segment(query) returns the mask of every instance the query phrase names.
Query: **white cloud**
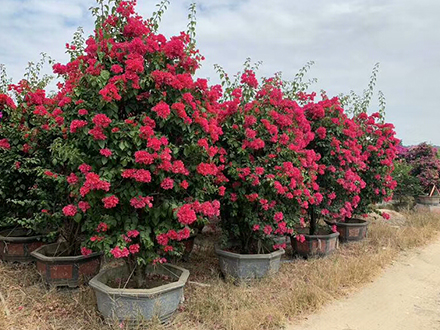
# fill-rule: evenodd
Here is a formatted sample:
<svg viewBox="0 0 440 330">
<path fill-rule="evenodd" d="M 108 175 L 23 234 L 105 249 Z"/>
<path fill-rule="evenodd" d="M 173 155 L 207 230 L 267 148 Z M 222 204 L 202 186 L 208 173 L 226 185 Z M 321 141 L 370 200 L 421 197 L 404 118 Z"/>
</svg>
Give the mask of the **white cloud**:
<svg viewBox="0 0 440 330">
<path fill-rule="evenodd" d="M 331 95 L 354 90 L 360 93 L 366 86 L 374 63 L 381 62 L 377 88 L 383 90 L 387 99 L 387 118 L 396 125 L 398 134 L 407 143 L 418 143 L 426 140 L 440 145 L 440 140 L 435 118 L 437 110 L 437 82 L 440 75 L 440 22 L 437 15 L 440 11 L 440 2 L 436 0 L 368 0 L 317 0 L 313 1 L 267 0 L 199 0 L 198 4 L 197 23 L 197 43 L 206 60 L 198 75 L 210 77 L 213 82 L 218 81 L 212 66 L 216 63 L 221 64 L 231 74 L 237 73 L 247 56 L 264 63 L 260 70 L 261 75 L 268 76 L 283 70 L 285 78 L 291 76 L 309 60 L 316 60 L 309 76 L 319 78 L 316 90 L 325 89 Z M 69 1 L 51 0 L 2 0 L 0 15 L 0 63 L 5 63 L 10 74 L 16 80 L 21 76 L 27 61 L 38 59 L 39 52 L 45 51 L 58 60 L 65 61 L 64 44 L 70 40 L 77 26 L 82 25 L 89 35 L 92 31 L 92 18 L 87 9 L 96 3 L 92 0 L 73 0 Z M 172 1 L 162 21 L 161 32 L 168 36 L 186 29 L 189 1 Z M 155 0 L 138 0 L 138 10 L 145 18 L 155 10 Z"/>
</svg>

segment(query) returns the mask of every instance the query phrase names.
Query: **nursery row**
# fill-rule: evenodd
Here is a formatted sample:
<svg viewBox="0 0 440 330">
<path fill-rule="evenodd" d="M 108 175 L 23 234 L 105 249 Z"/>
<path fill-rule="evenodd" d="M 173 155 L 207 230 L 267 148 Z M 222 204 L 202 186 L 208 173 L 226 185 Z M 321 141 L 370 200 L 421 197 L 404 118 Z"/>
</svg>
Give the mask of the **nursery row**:
<svg viewBox="0 0 440 330">
<path fill-rule="evenodd" d="M 99 310 L 107 317 L 134 319 L 139 311 L 148 319 L 158 308 L 160 319 L 167 319 L 178 306 L 189 274 L 187 270 L 167 264 L 167 260 L 187 254 L 195 236 L 207 224 L 217 224 L 222 229 L 223 243 L 216 248 L 223 272 L 240 279 L 260 277 L 277 270 L 287 235 L 299 255 L 327 253 L 335 247 L 338 234 L 345 240 L 365 237 L 366 225 L 360 218 L 370 212 L 373 204 L 391 199 L 396 183 L 391 176 L 398 142 L 392 125 L 384 122 L 380 114 L 359 113 L 353 116 L 344 111 L 338 98 L 330 98 L 323 94 L 320 101 L 277 76 L 258 80 L 248 61 L 242 73 L 233 81 L 220 69 L 223 85 L 209 85 L 207 80 L 194 76 L 203 58 L 198 52 L 191 32 L 167 38 L 156 31 L 161 12 L 147 22 L 134 12 L 134 1 L 117 1 L 115 5 L 92 11 L 96 17 L 95 34 L 85 39 L 78 33 L 67 47 L 70 59 L 69 63 L 52 65 L 59 79 L 57 93 L 49 94 L 44 91 L 46 81 L 37 79 L 35 70 L 15 85 L 2 78 L 0 101 L 1 120 L 0 133 L 0 199 L 2 234 L 5 239 L 0 254 L 5 261 L 18 254 L 26 261 L 31 253 L 37 260 L 37 267 L 49 284 L 76 286 L 81 278 L 98 274 L 102 254 L 125 261 L 125 266 L 103 270 L 89 282 L 96 291 Z M 16 236 L 32 235 L 19 245 Z M 318 219 L 322 219 L 330 225 L 320 226 Z"/>
</svg>

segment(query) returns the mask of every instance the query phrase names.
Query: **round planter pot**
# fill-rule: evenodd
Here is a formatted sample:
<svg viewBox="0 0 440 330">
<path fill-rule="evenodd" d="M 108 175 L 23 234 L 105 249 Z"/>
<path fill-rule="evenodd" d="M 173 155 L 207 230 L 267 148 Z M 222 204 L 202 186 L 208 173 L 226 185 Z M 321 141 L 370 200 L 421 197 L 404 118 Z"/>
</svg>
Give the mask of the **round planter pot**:
<svg viewBox="0 0 440 330">
<path fill-rule="evenodd" d="M 332 231 L 331 233 L 322 235 L 311 235 L 303 234 L 305 240 L 302 242 L 298 241 L 295 236 L 291 236 L 291 243 L 293 252 L 301 256 L 306 258 L 316 256 L 325 256 L 331 253 L 336 249 L 338 241 L 339 232 L 334 233 Z"/>
<path fill-rule="evenodd" d="M 218 246 L 215 246 L 215 251 L 219 259 L 220 267 L 224 276 L 230 276 L 236 279 L 245 281 L 266 276 L 277 273 L 279 269 L 281 256 L 286 252 L 282 249 L 266 254 L 240 254 L 227 251 L 222 249 Z"/>
<path fill-rule="evenodd" d="M 57 253 L 66 249 L 66 243 L 55 243 L 42 246 L 31 253 L 31 254 L 37 261 L 37 269 L 44 279 L 47 285 L 52 286 L 63 286 L 76 287 L 86 282 L 98 273 L 100 269 L 102 253 L 96 252 L 86 256 L 82 255 L 72 256 L 55 256 Z"/>
<path fill-rule="evenodd" d="M 341 242 L 345 242 L 358 241 L 362 240 L 367 236 L 368 223 L 366 220 L 355 218 L 351 219 L 348 219 L 344 222 L 337 222 L 336 225 L 337 230 L 340 234 L 339 238 Z"/>
<path fill-rule="evenodd" d="M 440 196 L 418 196 L 417 198 L 417 202 L 423 205 L 439 205 L 440 203 Z"/>
<path fill-rule="evenodd" d="M 98 309 L 106 319 L 123 321 L 130 323 L 135 323 L 140 320 L 149 320 L 157 316 L 161 322 L 166 323 L 177 309 L 183 298 L 183 289 L 189 277 L 189 271 L 183 268 L 168 264 L 149 268 L 147 271 L 151 273 L 170 276 L 176 279 L 177 281 L 149 289 L 133 289 L 113 288 L 108 286 L 107 283 L 118 278 L 123 278 L 128 276 L 127 268 L 124 266 L 113 268 L 103 270 L 90 281 L 89 285 L 94 289 L 97 300 Z"/>
<path fill-rule="evenodd" d="M 42 246 L 47 243 L 41 241 L 47 236 L 43 235 L 39 235 L 27 236 L 28 230 L 21 228 L 11 228 L 9 229 L 4 229 L 0 231 L 0 259 L 4 261 L 15 262 L 30 262 L 34 261 L 33 257 L 31 256 L 31 252 L 38 248 Z"/>
</svg>

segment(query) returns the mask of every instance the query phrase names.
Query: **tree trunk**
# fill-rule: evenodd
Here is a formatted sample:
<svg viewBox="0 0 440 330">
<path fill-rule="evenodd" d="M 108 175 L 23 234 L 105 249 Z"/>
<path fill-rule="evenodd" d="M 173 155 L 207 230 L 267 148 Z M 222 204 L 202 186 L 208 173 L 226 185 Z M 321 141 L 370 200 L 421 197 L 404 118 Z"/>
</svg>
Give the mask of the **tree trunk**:
<svg viewBox="0 0 440 330">
<path fill-rule="evenodd" d="M 310 230 L 309 234 L 311 235 L 315 235 L 317 227 L 316 215 L 313 207 L 310 207 L 310 212 L 309 210 L 310 216 Z"/>
</svg>

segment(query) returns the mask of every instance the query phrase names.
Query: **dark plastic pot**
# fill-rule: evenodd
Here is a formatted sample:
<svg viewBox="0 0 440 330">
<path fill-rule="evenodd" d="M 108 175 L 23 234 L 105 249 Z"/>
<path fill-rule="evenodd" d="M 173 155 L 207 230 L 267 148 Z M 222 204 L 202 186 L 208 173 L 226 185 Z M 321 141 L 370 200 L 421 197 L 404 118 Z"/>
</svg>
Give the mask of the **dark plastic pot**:
<svg viewBox="0 0 440 330">
<path fill-rule="evenodd" d="M 362 240 L 366 238 L 368 227 L 368 223 L 366 220 L 355 218 L 351 219 L 348 219 L 344 222 L 337 222 L 336 225 L 337 230 L 340 234 L 339 238 L 341 242 L 347 242 L 358 241 Z"/>
<path fill-rule="evenodd" d="M 320 257 L 325 256 L 330 254 L 337 248 L 339 232 L 331 232 L 331 233 L 319 235 L 313 235 L 303 234 L 305 240 L 302 242 L 298 241 L 295 236 L 291 236 L 291 243 L 293 252 L 303 257 L 312 257 L 316 256 Z"/>
<path fill-rule="evenodd" d="M 63 286 L 76 287 L 81 284 L 85 283 L 98 273 L 100 269 L 102 253 L 96 252 L 86 256 L 82 255 L 72 256 L 55 256 L 59 250 L 60 251 L 67 248 L 65 243 L 56 243 L 43 246 L 30 253 L 37 261 L 37 269 L 44 279 L 47 285 L 52 286 Z"/>
<path fill-rule="evenodd" d="M 31 252 L 38 248 L 42 246 L 47 243 L 41 241 L 47 236 L 43 235 L 33 235 L 29 236 L 28 233 L 29 231 L 23 228 L 11 228 L 7 229 L 0 230 L 0 259 L 4 261 L 15 262 L 30 262 L 34 261 L 33 257 L 31 256 Z"/>
</svg>

